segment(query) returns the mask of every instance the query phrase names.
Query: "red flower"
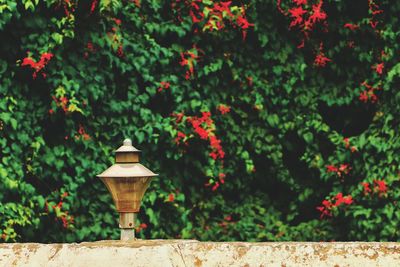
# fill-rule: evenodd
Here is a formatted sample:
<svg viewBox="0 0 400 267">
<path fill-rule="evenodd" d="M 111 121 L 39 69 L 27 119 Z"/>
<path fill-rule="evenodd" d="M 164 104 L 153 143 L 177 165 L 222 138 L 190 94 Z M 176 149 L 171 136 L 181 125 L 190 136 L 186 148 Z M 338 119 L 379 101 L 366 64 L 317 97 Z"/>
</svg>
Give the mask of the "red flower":
<svg viewBox="0 0 400 267">
<path fill-rule="evenodd" d="M 372 69 L 375 69 L 376 73 L 379 73 L 377 74 L 382 75 L 384 67 L 384 63 L 382 61 L 382 63 L 374 65 L 373 67 L 372 65 Z"/>
<path fill-rule="evenodd" d="M 317 206 L 319 207 L 315 208 L 321 212 L 320 218 L 323 219 L 325 217 L 331 217 L 332 215 L 331 211 L 332 205 L 332 203 L 328 200 L 323 200 L 322 202 L 322 206 Z"/>
<path fill-rule="evenodd" d="M 175 198 L 175 196 L 172 192 L 171 194 L 169 194 L 168 198 L 168 202 L 173 202 Z"/>
<path fill-rule="evenodd" d="M 164 89 L 168 89 L 170 87 L 170 83 L 168 82 L 161 81 L 160 83 L 160 87 L 158 88 L 158 92 L 164 91 L 162 90 Z"/>
<path fill-rule="evenodd" d="M 318 66 L 319 67 L 325 67 L 327 62 L 329 62 L 332 60 L 328 58 L 327 58 L 323 52 L 320 52 L 316 57 L 314 61 L 314 65 Z"/>
<path fill-rule="evenodd" d="M 78 131 L 79 136 L 78 136 L 76 136 L 76 140 L 77 138 L 78 140 L 80 135 L 81 138 L 82 136 L 83 140 L 88 140 L 90 139 L 90 135 L 86 133 L 85 129 L 84 129 L 83 125 L 80 124 L 79 127 Z"/>
<path fill-rule="evenodd" d="M 203 116 L 202 120 L 204 121 L 210 118 L 211 114 L 211 113 L 207 111 L 208 112 L 202 112 L 202 116 Z"/>
<path fill-rule="evenodd" d="M 214 3 L 213 11 L 216 11 L 222 13 L 222 12 L 226 12 L 228 15 L 233 16 L 233 14 L 231 12 L 230 7 L 231 1 L 226 2 Z"/>
<path fill-rule="evenodd" d="M 90 52 L 94 52 L 95 50 L 94 46 L 92 42 L 88 42 L 87 44 L 87 48 Z"/>
<path fill-rule="evenodd" d="M 174 140 L 176 144 L 179 144 L 181 140 L 185 138 L 187 136 L 182 132 L 178 131 L 178 132 L 177 136 Z"/>
<path fill-rule="evenodd" d="M 366 182 L 362 182 L 361 184 L 363 187 L 364 191 L 364 195 L 366 195 L 372 191 L 370 187 L 370 184 Z"/>
<path fill-rule="evenodd" d="M 292 22 L 291 22 L 289 27 L 293 27 L 297 25 L 301 25 L 303 22 L 303 15 L 308 12 L 305 10 L 300 6 L 299 7 L 293 8 L 288 10 L 292 18 Z"/>
<path fill-rule="evenodd" d="M 320 0 L 320 2 L 312 7 L 313 11 L 313 14 L 310 16 L 308 20 L 313 24 L 317 21 L 321 20 L 325 20 L 327 18 L 327 14 L 323 11 L 321 9 L 323 2 L 324 1 Z"/>
<path fill-rule="evenodd" d="M 146 229 L 148 227 L 146 223 L 141 223 L 136 229 L 137 232 L 139 232 L 143 229 Z"/>
<path fill-rule="evenodd" d="M 321 219 L 325 217 L 331 217 L 332 215 L 332 211 L 331 211 L 333 207 L 338 207 L 342 205 L 342 204 L 349 205 L 353 203 L 353 199 L 351 195 L 345 196 L 344 197 L 342 193 L 338 193 L 334 198 L 336 200 L 334 204 L 329 200 L 323 200 L 322 202 L 322 206 L 318 206 L 317 208 L 321 213 L 320 217 Z"/>
<path fill-rule="evenodd" d="M 212 188 L 212 191 L 216 191 L 220 185 L 219 182 L 216 182 Z"/>
<path fill-rule="evenodd" d="M 349 164 L 341 164 L 339 168 L 339 171 L 347 173 L 349 170 L 350 169 Z"/>
<path fill-rule="evenodd" d="M 383 10 L 379 9 L 379 5 L 378 5 L 373 1 L 375 0 L 368 0 L 369 10 L 373 16 L 383 13 Z"/>
<path fill-rule="evenodd" d="M 179 63 L 181 66 L 185 66 L 187 67 L 187 71 L 185 73 L 185 79 L 187 79 L 187 80 L 194 75 L 194 66 L 197 61 L 198 57 L 197 55 L 189 51 L 185 52 L 180 52 L 181 60 Z M 197 48 L 195 47 L 194 48 L 197 52 Z"/>
<path fill-rule="evenodd" d="M 375 29 L 377 25 L 379 22 L 377 21 L 370 20 L 370 22 L 369 22 L 372 28 Z"/>
<path fill-rule="evenodd" d="M 365 103 L 368 102 L 369 98 L 366 90 L 364 90 L 364 91 L 360 93 L 359 100 Z"/>
<path fill-rule="evenodd" d="M 344 28 L 345 28 L 349 29 L 353 31 L 359 28 L 359 25 L 354 24 L 350 23 L 346 23 L 345 25 L 344 23 Z"/>
<path fill-rule="evenodd" d="M 67 216 L 61 216 L 61 218 L 63 225 L 64 228 L 68 228 L 68 221 L 66 217 Z"/>
<path fill-rule="evenodd" d="M 32 76 L 34 79 L 36 78 L 38 73 L 44 68 L 51 59 L 53 56 L 53 54 L 51 53 L 43 53 L 41 56 L 39 61 L 37 62 L 35 62 L 32 58 L 28 57 L 25 57 L 22 62 L 21 65 L 22 66 L 28 66 L 35 70 Z M 42 73 L 42 74 L 44 78 L 46 77 L 45 73 Z"/>
<path fill-rule="evenodd" d="M 230 107 L 226 105 L 220 104 L 218 107 L 218 109 L 222 115 L 230 112 Z"/>
<path fill-rule="evenodd" d="M 249 23 L 247 19 L 242 16 L 238 16 L 236 20 L 236 21 L 238 25 L 242 30 L 243 40 L 245 40 L 247 33 L 247 29 L 254 26 L 254 24 Z"/>
<path fill-rule="evenodd" d="M 199 135 L 201 139 L 207 140 L 208 139 L 209 133 L 203 128 L 199 126 L 195 127 L 195 132 Z"/>
<path fill-rule="evenodd" d="M 326 168 L 328 173 L 331 172 L 338 172 L 338 168 L 332 165 L 327 165 Z"/>
<path fill-rule="evenodd" d="M 348 164 L 342 164 L 338 167 L 337 167 L 333 165 L 327 165 L 326 168 L 328 173 L 333 172 L 334 172 L 340 177 L 344 176 L 342 175 L 344 174 L 348 174 L 351 169 L 350 165 Z"/>
<path fill-rule="evenodd" d="M 345 197 L 344 198 L 342 193 L 338 193 L 335 197 L 336 201 L 334 205 L 333 206 L 337 207 L 341 205 L 342 204 L 349 205 L 353 203 L 353 201 L 352 196 L 349 195 Z"/>
<path fill-rule="evenodd" d="M 91 12 L 91 15 L 94 11 L 98 3 L 98 0 L 93 0 L 91 4 L 90 14 Z"/>
<path fill-rule="evenodd" d="M 387 186 L 386 182 L 383 180 L 374 180 L 374 184 L 376 185 L 375 187 L 379 193 L 379 195 L 386 194 L 388 189 Z"/>
</svg>

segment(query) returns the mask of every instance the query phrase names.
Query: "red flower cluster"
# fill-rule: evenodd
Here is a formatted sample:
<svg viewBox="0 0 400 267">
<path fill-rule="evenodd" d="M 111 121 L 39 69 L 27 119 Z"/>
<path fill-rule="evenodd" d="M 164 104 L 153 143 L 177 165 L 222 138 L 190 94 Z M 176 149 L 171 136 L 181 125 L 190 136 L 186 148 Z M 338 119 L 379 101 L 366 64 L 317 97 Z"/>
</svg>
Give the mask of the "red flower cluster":
<svg viewBox="0 0 400 267">
<path fill-rule="evenodd" d="M 221 140 L 219 140 L 215 134 L 215 126 L 214 122 L 211 117 L 211 113 L 207 111 L 201 113 L 201 116 L 186 116 L 182 113 L 174 113 L 170 115 L 175 118 L 175 122 L 178 126 L 179 124 L 188 123 L 192 128 L 194 133 L 200 137 L 200 139 L 208 141 L 211 149 L 209 155 L 213 161 L 219 160 L 219 167 L 223 170 L 223 160 L 225 156 L 225 153 L 221 145 Z M 211 191 L 216 191 L 220 185 L 225 183 L 225 174 L 220 172 L 217 179 L 210 179 L 210 182 L 205 184 L 206 187 L 211 187 Z M 195 135 L 191 134 L 189 136 L 181 131 L 177 130 L 177 136 L 174 140 L 176 144 L 180 144 L 182 142 L 187 145 L 187 140 Z"/>
<path fill-rule="evenodd" d="M 228 227 L 228 224 L 232 223 L 236 223 L 232 221 L 232 217 L 231 215 L 227 215 L 222 222 L 219 223 L 219 226 L 225 228 L 227 225 Z"/>
<path fill-rule="evenodd" d="M 136 232 L 139 232 L 147 228 L 148 227 L 146 223 L 142 223 L 137 227 L 135 228 Z"/>
<path fill-rule="evenodd" d="M 158 88 L 158 92 L 162 92 L 164 89 L 168 89 L 170 87 L 170 83 L 168 82 L 161 81 L 160 83 L 160 87 Z"/>
<path fill-rule="evenodd" d="M 22 66 L 28 66 L 34 69 L 34 73 L 32 75 L 33 79 L 36 79 L 38 73 L 43 70 L 44 67 L 46 66 L 53 56 L 53 54 L 51 53 L 43 53 L 41 56 L 39 61 L 37 62 L 33 59 L 30 57 L 25 57 L 22 62 L 21 65 Z M 42 74 L 43 78 L 46 78 L 46 74 L 44 72 L 40 73 Z"/>
<path fill-rule="evenodd" d="M 327 62 L 331 61 L 331 59 L 327 58 L 323 52 L 320 52 L 316 57 L 314 61 L 314 65 L 320 67 L 325 67 Z"/>
<path fill-rule="evenodd" d="M 365 103 L 366 103 L 370 100 L 372 103 L 376 103 L 378 99 L 377 94 L 376 96 L 375 91 L 379 90 L 382 88 L 376 87 L 376 88 L 370 85 L 365 81 L 361 84 L 361 85 L 367 88 L 367 90 L 365 90 L 360 93 L 359 100 Z"/>
<path fill-rule="evenodd" d="M 250 27 L 254 27 L 254 24 L 248 22 L 246 18 L 245 17 L 245 12 L 243 7 L 242 15 L 240 15 L 236 18 L 236 22 L 238 26 L 242 29 L 242 36 L 243 40 L 245 40 L 247 35 L 247 29 Z"/>
<path fill-rule="evenodd" d="M 54 205 L 52 205 L 53 210 L 54 210 L 58 209 L 60 213 L 56 212 L 57 217 L 55 219 L 56 221 L 60 219 L 62 223 L 64 228 L 68 228 L 68 226 L 74 222 L 74 218 L 73 216 L 68 214 L 68 211 L 62 212 L 64 211 L 61 211 L 63 204 L 63 200 L 69 195 L 68 192 L 64 192 L 60 197 L 60 200 L 58 204 Z M 45 208 L 46 214 L 49 210 L 48 207 L 48 203 L 46 199 L 44 210 Z"/>
<path fill-rule="evenodd" d="M 111 28 L 111 32 L 108 32 L 107 34 L 108 38 L 112 41 L 112 47 L 116 53 L 118 57 L 123 58 L 124 56 L 124 54 L 122 42 L 122 37 L 120 31 L 121 20 L 116 18 L 112 18 L 115 24 L 116 25 Z"/>
<path fill-rule="evenodd" d="M 69 225 L 74 223 L 74 217 L 69 215 L 68 214 L 68 210 L 67 212 L 66 210 L 65 215 L 61 215 L 60 217 L 63 224 L 64 229 L 65 228 L 68 228 Z"/>
<path fill-rule="evenodd" d="M 308 37 L 309 33 L 314 27 L 316 23 L 320 23 L 324 22 L 327 18 L 327 14 L 322 10 L 323 0 L 319 0 L 317 4 L 307 5 L 308 4 L 306 0 L 291 0 L 296 5 L 289 9 L 287 14 L 281 7 L 281 0 L 277 1 L 278 10 L 285 15 L 290 15 L 292 20 L 288 28 L 298 27 L 303 34 Z"/>
<path fill-rule="evenodd" d="M 349 164 L 342 164 L 338 167 L 337 167 L 333 165 L 327 165 L 326 168 L 328 173 L 335 173 L 340 177 L 342 177 L 350 172 L 351 168 Z"/>
<path fill-rule="evenodd" d="M 84 58 L 87 59 L 89 57 L 89 53 L 94 53 L 96 52 L 96 48 L 94 46 L 92 42 L 88 42 L 86 46 L 86 50 L 84 54 Z"/>
<path fill-rule="evenodd" d="M 374 193 L 378 193 L 379 196 L 383 196 L 387 194 L 388 188 L 386 182 L 383 180 L 374 180 L 373 182 L 374 188 L 373 186 L 373 191 Z M 364 195 L 369 195 L 367 194 L 372 193 L 371 184 L 367 182 L 362 182 L 361 184 L 363 187 L 364 191 Z"/>
<path fill-rule="evenodd" d="M 198 24 L 203 23 L 203 31 L 211 31 L 224 29 L 226 26 L 225 22 L 227 21 L 235 27 L 239 27 L 242 31 L 243 39 L 245 39 L 249 28 L 255 25 L 248 22 L 245 15 L 245 9 L 244 7 L 232 9 L 231 5 L 232 1 L 223 1 L 216 3 L 212 1 L 207 2 L 202 0 L 193 0 L 191 1 L 183 1 L 185 5 L 189 10 L 189 14 L 194 24 Z M 172 3 L 172 8 L 177 10 L 180 14 L 181 9 L 177 8 L 179 2 L 181 2 L 180 0 L 176 0 L 175 3 Z M 178 17 L 178 20 L 182 21 L 179 13 Z"/>
<path fill-rule="evenodd" d="M 178 130 L 177 136 L 174 140 L 175 143 L 179 145 L 181 141 L 182 139 L 183 141 L 186 137 L 186 136 L 183 132 L 179 131 Z M 187 144 L 187 141 L 184 141 L 185 144 Z"/>
<path fill-rule="evenodd" d="M 75 136 L 76 139 L 78 139 L 82 137 L 84 141 L 85 140 L 89 140 L 91 138 L 89 134 L 88 135 L 83 126 L 83 125 L 80 124 L 79 127 L 78 131 L 78 135 Z"/>
<path fill-rule="evenodd" d="M 223 150 L 221 144 L 220 146 L 221 141 L 214 135 L 211 135 L 210 138 L 210 145 L 212 149 L 212 151 L 209 155 L 215 160 L 219 158 L 219 159 L 223 159 L 225 155 L 225 153 Z"/>
<path fill-rule="evenodd" d="M 288 10 L 292 18 L 292 20 L 289 26 L 291 28 L 297 25 L 301 25 L 305 22 L 304 21 L 303 15 L 307 13 L 307 11 L 302 8 L 304 7 L 301 6 L 296 7 Z"/>
<path fill-rule="evenodd" d="M 211 116 L 210 112 L 202 112 L 202 117 L 189 117 L 187 118 L 187 122 L 191 123 L 194 130 L 200 137 L 201 139 L 206 140 L 209 138 L 209 135 L 213 128 L 209 128 L 213 125 L 213 120 L 209 117 Z"/>
<path fill-rule="evenodd" d="M 323 52 L 323 44 L 321 41 L 320 45 L 319 52 L 316 57 L 314 61 L 314 65 L 320 67 L 325 67 L 327 63 L 331 61 L 331 59 L 327 58 Z"/>
<path fill-rule="evenodd" d="M 69 99 L 67 97 L 63 96 L 58 99 L 56 96 L 52 96 L 52 98 L 56 104 L 57 107 L 61 107 L 65 114 L 69 112 L 68 107 Z M 55 110 L 51 109 L 49 111 L 50 114 L 53 114 Z"/>
<path fill-rule="evenodd" d="M 212 150 L 209 155 L 215 160 L 219 158 L 219 159 L 223 159 L 225 155 L 221 145 L 220 146 L 221 141 L 217 138 L 213 132 L 215 128 L 213 120 L 211 118 L 211 112 L 202 112 L 202 117 L 188 117 L 186 122 L 190 122 L 195 132 L 199 135 L 201 139 L 205 140 L 209 140 Z"/>
<path fill-rule="evenodd" d="M 220 173 L 218 176 L 219 181 L 217 181 L 214 183 L 206 183 L 205 186 L 207 187 L 212 185 L 211 189 L 212 191 L 216 191 L 219 187 L 220 185 L 225 183 L 225 179 L 226 175 L 224 173 Z"/>
<path fill-rule="evenodd" d="M 364 195 L 368 195 L 371 191 L 372 193 L 371 187 L 370 189 L 370 184 L 366 182 L 362 182 L 361 184 L 363 187 Z"/>
<path fill-rule="evenodd" d="M 349 205 L 353 203 L 353 200 L 351 195 L 350 195 L 343 197 L 343 194 L 341 193 L 339 193 L 335 196 L 336 202 L 332 205 L 336 207 L 341 205 L 342 204 Z"/>
<path fill-rule="evenodd" d="M 350 143 L 349 138 L 344 138 L 343 141 L 345 144 L 345 146 L 348 150 L 349 148 L 352 153 L 353 153 L 357 151 L 357 147 L 355 146 L 351 146 Z"/>
<path fill-rule="evenodd" d="M 179 63 L 181 66 L 186 66 L 187 69 L 185 73 L 185 79 L 187 80 L 194 76 L 194 67 L 199 57 L 198 53 L 198 49 L 194 46 L 193 49 L 185 52 L 180 52 L 181 60 Z"/>
<path fill-rule="evenodd" d="M 171 116 L 174 117 L 175 117 L 175 121 L 177 124 L 181 123 L 184 115 L 181 111 L 181 113 L 172 113 Z"/>
<path fill-rule="evenodd" d="M 222 104 L 221 104 L 217 107 L 221 114 L 223 115 L 227 113 L 229 113 L 231 108 L 229 106 Z"/>
<path fill-rule="evenodd" d="M 388 189 L 385 181 L 383 180 L 374 180 L 374 184 L 377 186 L 375 187 L 379 193 L 379 195 L 384 194 L 386 194 Z"/>
<path fill-rule="evenodd" d="M 320 218 L 322 219 L 325 217 L 332 217 L 332 210 L 334 207 L 338 207 L 342 205 L 349 205 L 353 203 L 353 199 L 351 195 L 345 196 L 344 197 L 342 193 L 338 193 L 333 199 L 329 200 L 323 200 L 322 202 L 322 206 L 317 206 L 319 207 L 315 208 L 321 212 Z"/>
<path fill-rule="evenodd" d="M 372 28 L 375 29 L 378 23 L 377 19 L 376 21 L 376 16 L 383 13 L 383 9 L 382 11 L 379 7 L 380 6 L 376 4 L 374 0 L 368 0 L 369 12 L 371 14 L 371 18 L 370 18 L 369 22 Z"/>
</svg>

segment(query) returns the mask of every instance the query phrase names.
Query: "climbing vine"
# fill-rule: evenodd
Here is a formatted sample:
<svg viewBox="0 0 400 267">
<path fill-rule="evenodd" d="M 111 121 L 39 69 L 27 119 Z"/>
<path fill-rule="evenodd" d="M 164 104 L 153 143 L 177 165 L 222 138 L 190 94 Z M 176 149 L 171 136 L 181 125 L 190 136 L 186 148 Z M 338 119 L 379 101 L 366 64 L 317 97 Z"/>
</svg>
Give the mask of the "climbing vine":
<svg viewBox="0 0 400 267">
<path fill-rule="evenodd" d="M 400 143 L 398 131 L 400 94 L 397 87 L 400 74 L 398 34 L 400 4 L 388 1 L 366 0 L 345 1 L 323 0 L 232 1 L 186 0 L 156 1 L 0 0 L 0 204 L 0 239 L 5 242 L 21 241 L 66 242 L 118 238 L 117 215 L 109 193 L 96 176 L 113 163 L 113 151 L 126 136 L 132 138 L 135 146 L 143 151 L 142 163 L 161 175 L 152 182 L 144 198 L 135 231 L 140 238 L 194 238 L 202 240 L 245 240 L 250 241 L 319 240 L 398 240 L 400 213 L 398 209 L 400 169 L 398 154 Z"/>
</svg>

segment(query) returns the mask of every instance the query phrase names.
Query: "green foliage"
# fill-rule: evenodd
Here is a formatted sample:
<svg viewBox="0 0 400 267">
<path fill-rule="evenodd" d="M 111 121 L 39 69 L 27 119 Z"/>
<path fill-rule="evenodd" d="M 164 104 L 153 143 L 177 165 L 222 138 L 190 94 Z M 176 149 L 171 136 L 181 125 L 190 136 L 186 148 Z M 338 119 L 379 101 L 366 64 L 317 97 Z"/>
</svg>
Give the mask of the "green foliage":
<svg viewBox="0 0 400 267">
<path fill-rule="evenodd" d="M 302 31 L 288 28 L 292 17 L 277 10 L 276 1 L 257 0 L 231 3 L 232 17 L 226 9 L 220 17 L 212 11 L 214 1 L 196 1 L 205 13 L 204 20 L 197 22 L 190 16 L 190 8 L 181 1 L 120 1 L 114 0 L 86 1 L 0 0 L 0 156 L 0 239 L 9 241 L 69 242 L 119 238 L 118 216 L 106 187 L 95 176 L 113 163 L 113 151 L 126 136 L 132 138 L 134 145 L 143 151 L 143 164 L 159 174 L 146 193 L 139 216 L 138 235 L 143 238 L 195 238 L 201 240 L 283 241 L 290 240 L 366 240 L 370 241 L 399 240 L 399 166 L 400 136 L 398 132 L 400 92 L 397 87 L 400 73 L 398 33 L 400 4 L 383 0 L 379 7 L 385 13 L 372 16 L 367 1 L 324 1 L 323 8 L 327 12 L 328 32 L 317 25 L 305 40 L 304 48 L 296 48 L 304 37 Z M 328 210 L 332 214 L 322 217 L 318 210 L 323 200 L 334 201 L 338 193 L 353 196 L 351 205 L 338 205 Z M 315 63 L 317 53 L 331 60 L 324 66 Z M 211 116 L 196 126 L 192 121 L 199 121 L 209 111 Z M 380 75 L 375 66 L 384 62 L 384 71 Z M 287 1 L 280 7 L 286 11 L 294 3 Z M 348 22 L 360 27 L 354 30 L 343 27 Z M 238 21 L 245 14 L 250 26 Z M 368 99 L 363 102 L 358 98 L 365 91 Z M 204 139 L 198 133 L 204 128 L 208 134 Z M 366 191 L 361 183 L 368 183 L 371 191 Z M 384 181 L 387 189 L 379 186 L 379 181 Z M 375 29 L 370 22 L 379 21 Z M 231 111 L 222 112 L 221 105 Z M 377 101 L 370 100 L 376 93 Z"/>
</svg>

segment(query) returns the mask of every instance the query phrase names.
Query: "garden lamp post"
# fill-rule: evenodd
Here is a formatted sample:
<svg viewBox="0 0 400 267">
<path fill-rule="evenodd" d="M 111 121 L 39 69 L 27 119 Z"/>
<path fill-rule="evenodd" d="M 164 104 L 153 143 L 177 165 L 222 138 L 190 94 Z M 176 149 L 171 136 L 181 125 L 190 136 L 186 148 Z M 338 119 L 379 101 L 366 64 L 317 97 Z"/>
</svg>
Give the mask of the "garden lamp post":
<svg viewBox="0 0 400 267">
<path fill-rule="evenodd" d="M 114 201 L 116 208 L 120 215 L 119 222 L 119 226 L 121 229 L 121 240 L 127 240 L 134 239 L 135 234 L 134 229 L 136 216 L 140 209 L 141 201 L 144 194 L 149 185 L 152 178 L 157 175 L 139 163 L 139 158 L 140 150 L 139 150 L 132 146 L 132 141 L 129 139 L 125 139 L 122 146 L 115 151 L 116 155 L 115 164 L 110 167 L 102 173 L 97 176 L 104 182 Z"/>
</svg>

